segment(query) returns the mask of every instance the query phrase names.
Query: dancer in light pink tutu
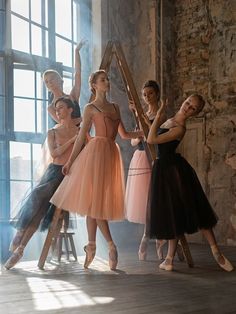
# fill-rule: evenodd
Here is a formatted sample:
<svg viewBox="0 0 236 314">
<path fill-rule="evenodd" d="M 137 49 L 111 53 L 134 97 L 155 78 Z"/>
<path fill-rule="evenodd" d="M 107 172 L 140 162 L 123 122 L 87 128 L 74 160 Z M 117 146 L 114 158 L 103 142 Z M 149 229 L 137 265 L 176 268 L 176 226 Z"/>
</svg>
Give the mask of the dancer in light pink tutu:
<svg viewBox="0 0 236 314">
<path fill-rule="evenodd" d="M 143 145 L 144 138 L 141 137 L 136 139 L 132 139 L 131 142 L 132 146 L 137 146 L 137 150 L 135 151 L 130 163 L 126 188 L 125 202 L 126 212 L 126 217 L 128 221 L 135 223 L 144 224 L 144 232 L 138 251 L 139 260 L 146 260 L 149 237 L 146 230 L 147 208 L 149 190 L 151 175 L 151 165 Z M 156 81 L 149 80 L 144 83 L 142 90 L 142 96 L 146 106 L 148 106 L 146 114 L 146 118 L 147 122 L 150 126 L 155 117 L 159 107 L 160 95 L 160 88 Z M 164 241 L 156 241 L 156 246 L 157 254 L 159 259 L 163 258 L 162 248 Z M 130 103 L 131 109 L 135 109 L 132 102 Z"/>
</svg>

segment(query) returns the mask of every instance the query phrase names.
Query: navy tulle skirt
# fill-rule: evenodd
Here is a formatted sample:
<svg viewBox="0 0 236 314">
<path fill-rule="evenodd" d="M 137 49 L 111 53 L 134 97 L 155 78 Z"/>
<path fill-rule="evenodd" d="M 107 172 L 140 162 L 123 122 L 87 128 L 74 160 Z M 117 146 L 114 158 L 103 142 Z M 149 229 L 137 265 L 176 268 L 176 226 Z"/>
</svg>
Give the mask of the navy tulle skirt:
<svg viewBox="0 0 236 314">
<path fill-rule="evenodd" d="M 160 239 L 173 239 L 186 233 L 190 234 L 196 232 L 200 229 L 208 229 L 214 227 L 216 224 L 218 219 L 209 202 L 204 192 L 197 176 L 194 170 L 190 165 L 180 154 L 171 153 L 155 160 L 152 171 L 152 175 L 150 188 L 149 205 L 149 227 L 150 237 Z"/>
<path fill-rule="evenodd" d="M 32 226 L 38 228 L 41 223 L 41 230 L 47 229 L 51 222 L 55 209 L 54 205 L 52 205 L 49 201 L 56 190 L 60 184 L 64 176 L 62 173 L 62 166 L 60 165 L 50 164 L 47 168 L 40 181 L 37 186 L 33 189 L 31 193 L 26 196 L 21 202 L 19 210 L 16 216 L 11 220 L 11 224 L 18 230 L 26 229 L 27 227 Z"/>
</svg>

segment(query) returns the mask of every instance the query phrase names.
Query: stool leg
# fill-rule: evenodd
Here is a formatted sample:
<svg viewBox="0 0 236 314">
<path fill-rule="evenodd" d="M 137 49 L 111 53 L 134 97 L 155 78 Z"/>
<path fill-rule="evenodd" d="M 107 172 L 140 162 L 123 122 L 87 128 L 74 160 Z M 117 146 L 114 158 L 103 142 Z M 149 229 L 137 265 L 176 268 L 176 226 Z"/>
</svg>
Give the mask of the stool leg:
<svg viewBox="0 0 236 314">
<path fill-rule="evenodd" d="M 194 267 L 194 265 L 191 253 L 185 236 L 183 236 L 185 235 L 181 236 L 179 240 L 181 244 L 185 258 L 189 267 Z"/>
<path fill-rule="evenodd" d="M 72 253 L 74 257 L 75 261 L 77 261 L 77 256 L 75 247 L 73 239 L 73 236 L 71 235 L 70 234 L 69 238 L 72 251 Z"/>
<path fill-rule="evenodd" d="M 65 232 L 64 237 L 65 248 L 67 260 L 69 261 L 69 246 L 68 237 L 66 233 Z"/>
<path fill-rule="evenodd" d="M 55 236 L 55 235 L 57 228 L 58 223 L 61 215 L 61 209 L 59 209 L 57 208 L 53 217 L 52 223 L 50 228 L 49 229 L 41 254 L 39 259 L 38 266 L 41 269 L 43 269 L 50 247 L 52 242 L 53 236 Z"/>
<path fill-rule="evenodd" d="M 60 235 L 58 241 L 58 262 L 62 261 L 61 260 L 62 252 L 62 241 L 63 243 L 62 238 L 64 236 Z"/>
</svg>

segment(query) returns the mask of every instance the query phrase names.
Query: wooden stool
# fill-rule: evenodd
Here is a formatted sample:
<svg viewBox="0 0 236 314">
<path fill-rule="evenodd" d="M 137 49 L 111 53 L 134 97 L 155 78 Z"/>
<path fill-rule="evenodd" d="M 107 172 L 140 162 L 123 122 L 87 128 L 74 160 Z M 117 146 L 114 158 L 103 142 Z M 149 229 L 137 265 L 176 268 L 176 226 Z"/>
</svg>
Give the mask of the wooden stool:
<svg viewBox="0 0 236 314">
<path fill-rule="evenodd" d="M 58 237 L 58 260 L 60 263 L 61 257 L 64 254 L 66 254 L 66 259 L 69 261 L 70 254 L 72 254 L 76 262 L 77 260 L 77 256 L 73 238 L 74 232 L 67 231 L 61 230 Z M 64 244 L 65 251 L 62 250 L 63 246 L 63 242 Z M 70 245 L 70 249 L 69 247 Z"/>
</svg>

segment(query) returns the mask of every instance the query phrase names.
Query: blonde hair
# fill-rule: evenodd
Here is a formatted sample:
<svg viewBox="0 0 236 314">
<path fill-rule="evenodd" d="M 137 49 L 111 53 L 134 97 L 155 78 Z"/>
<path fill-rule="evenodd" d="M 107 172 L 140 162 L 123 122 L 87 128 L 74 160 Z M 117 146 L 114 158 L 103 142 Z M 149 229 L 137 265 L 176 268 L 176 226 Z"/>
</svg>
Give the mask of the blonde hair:
<svg viewBox="0 0 236 314">
<path fill-rule="evenodd" d="M 107 75 L 106 71 L 101 69 L 102 70 L 98 70 L 92 73 L 89 78 L 89 86 L 91 91 L 95 96 L 96 92 L 92 85 L 95 83 L 96 83 L 97 79 L 101 74 L 105 74 Z"/>
<path fill-rule="evenodd" d="M 58 71 L 51 69 L 47 69 L 49 70 L 44 71 L 42 75 L 43 80 L 45 80 L 45 76 L 49 75 L 51 74 L 55 76 L 62 82 L 63 82 L 63 80 L 61 76 Z"/>
</svg>

